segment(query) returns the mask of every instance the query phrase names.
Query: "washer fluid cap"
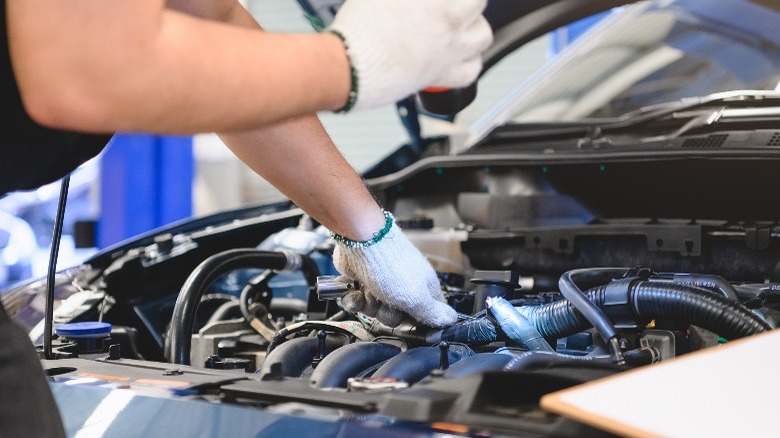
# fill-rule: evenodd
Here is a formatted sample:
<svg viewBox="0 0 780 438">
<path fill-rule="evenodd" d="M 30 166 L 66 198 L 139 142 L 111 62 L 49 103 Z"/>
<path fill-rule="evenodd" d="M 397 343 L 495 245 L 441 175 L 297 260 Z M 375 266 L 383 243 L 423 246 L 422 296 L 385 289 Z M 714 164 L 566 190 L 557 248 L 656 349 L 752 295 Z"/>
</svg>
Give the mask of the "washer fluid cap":
<svg viewBox="0 0 780 438">
<path fill-rule="evenodd" d="M 111 323 L 97 322 L 79 322 L 75 323 L 63 324 L 55 327 L 55 333 L 60 336 L 73 339 L 80 338 L 102 338 L 110 335 L 112 327 Z"/>
</svg>

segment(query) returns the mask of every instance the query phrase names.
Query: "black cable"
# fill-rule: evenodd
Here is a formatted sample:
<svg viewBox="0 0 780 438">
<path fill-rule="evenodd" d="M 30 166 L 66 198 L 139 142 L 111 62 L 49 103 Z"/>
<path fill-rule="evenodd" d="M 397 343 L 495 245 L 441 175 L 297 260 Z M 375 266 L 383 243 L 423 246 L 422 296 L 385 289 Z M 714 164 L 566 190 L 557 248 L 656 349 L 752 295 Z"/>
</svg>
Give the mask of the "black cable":
<svg viewBox="0 0 780 438">
<path fill-rule="evenodd" d="M 47 284 L 47 293 L 45 307 L 44 351 L 44 357 L 49 360 L 54 359 L 52 348 L 53 326 L 54 286 L 55 275 L 60 243 L 63 229 L 64 215 L 69 187 L 70 175 L 67 175 L 62 179 L 54 227 L 48 267 Z"/>
<path fill-rule="evenodd" d="M 243 287 L 239 297 L 240 310 L 247 322 L 251 322 L 256 317 L 249 310 L 252 303 L 259 290 L 262 291 L 264 290 L 270 293 L 270 289 L 267 284 L 272 278 L 276 276 L 276 272 L 272 270 L 266 270 L 250 279 L 244 287 Z M 267 300 L 267 305 L 263 306 L 267 308 L 270 304 L 271 300 Z"/>
<path fill-rule="evenodd" d="M 326 318 L 326 321 L 342 321 L 346 319 L 351 314 L 343 310 L 341 310 L 336 313 L 330 317 Z"/>
</svg>

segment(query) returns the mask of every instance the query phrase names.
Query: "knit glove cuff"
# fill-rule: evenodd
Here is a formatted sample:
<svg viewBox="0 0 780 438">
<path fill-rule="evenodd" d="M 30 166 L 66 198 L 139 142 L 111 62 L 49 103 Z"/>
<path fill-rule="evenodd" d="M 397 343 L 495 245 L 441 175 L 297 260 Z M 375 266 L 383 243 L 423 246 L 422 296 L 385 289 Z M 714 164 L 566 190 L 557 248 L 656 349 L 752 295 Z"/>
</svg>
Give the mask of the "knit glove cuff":
<svg viewBox="0 0 780 438">
<path fill-rule="evenodd" d="M 432 327 L 444 327 L 456 322 L 457 314 L 453 308 L 446 304 L 439 280 L 433 268 L 425 257 L 408 239 L 396 224 L 392 223 L 386 234 L 377 241 L 369 245 L 350 245 L 342 241 L 337 243 L 334 253 L 334 265 L 342 275 L 359 281 L 362 286 L 360 290 L 349 292 L 341 298 L 341 306 L 346 310 L 353 313 L 359 312 L 376 318 L 381 322 L 390 326 L 398 326 L 407 314 L 420 323 Z"/>
</svg>

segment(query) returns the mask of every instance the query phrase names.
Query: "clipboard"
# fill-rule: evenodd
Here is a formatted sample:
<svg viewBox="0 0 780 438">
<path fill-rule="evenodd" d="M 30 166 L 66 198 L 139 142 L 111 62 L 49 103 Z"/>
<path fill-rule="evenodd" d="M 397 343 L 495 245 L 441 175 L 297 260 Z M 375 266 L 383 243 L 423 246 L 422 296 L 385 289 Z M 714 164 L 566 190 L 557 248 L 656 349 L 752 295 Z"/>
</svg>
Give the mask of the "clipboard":
<svg viewBox="0 0 780 438">
<path fill-rule="evenodd" d="M 780 437 L 780 330 L 774 330 L 689 354 L 661 363 L 644 367 L 545 395 L 540 402 L 543 409 L 618 435 L 633 437 L 736 437 Z"/>
</svg>

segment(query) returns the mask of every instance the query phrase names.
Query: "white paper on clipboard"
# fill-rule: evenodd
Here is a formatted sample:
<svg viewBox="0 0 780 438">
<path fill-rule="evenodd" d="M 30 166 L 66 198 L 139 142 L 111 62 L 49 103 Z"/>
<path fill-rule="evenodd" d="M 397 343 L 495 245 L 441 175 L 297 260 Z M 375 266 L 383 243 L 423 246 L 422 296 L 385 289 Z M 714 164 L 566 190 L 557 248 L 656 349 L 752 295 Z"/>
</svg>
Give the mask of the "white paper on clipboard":
<svg viewBox="0 0 780 438">
<path fill-rule="evenodd" d="M 644 437 L 780 437 L 780 330 L 765 333 L 686 355 L 670 361 L 642 368 L 546 395 L 540 400 L 544 409 L 620 435 Z"/>
</svg>

